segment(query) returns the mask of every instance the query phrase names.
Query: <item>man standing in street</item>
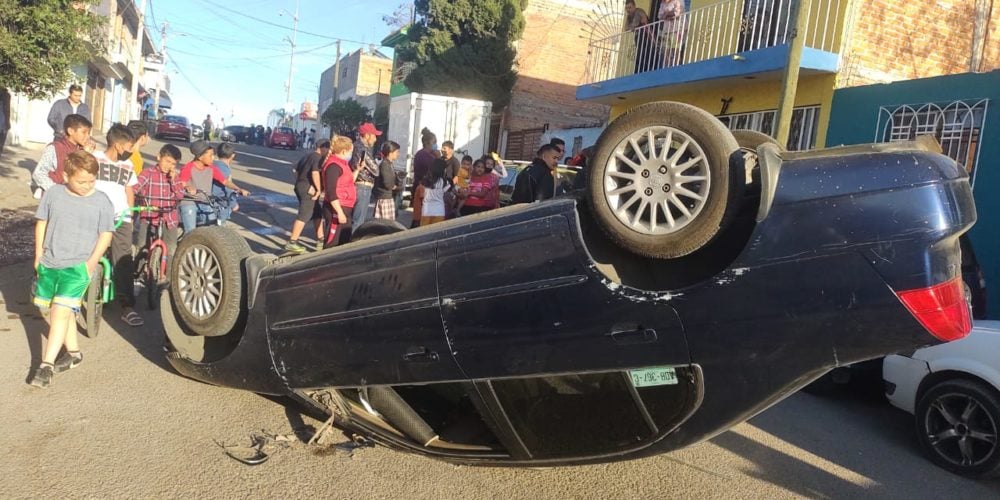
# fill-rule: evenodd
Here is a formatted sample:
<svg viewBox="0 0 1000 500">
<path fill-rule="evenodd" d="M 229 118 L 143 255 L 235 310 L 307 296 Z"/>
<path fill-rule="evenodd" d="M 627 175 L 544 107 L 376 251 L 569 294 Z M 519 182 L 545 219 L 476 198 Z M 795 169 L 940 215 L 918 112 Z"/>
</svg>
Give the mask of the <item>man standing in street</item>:
<svg viewBox="0 0 1000 500">
<path fill-rule="evenodd" d="M 558 161 L 561 154 L 557 148 L 551 144 L 546 144 L 541 147 L 531 165 L 517 177 L 512 195 L 512 204 L 527 203 L 546 200 L 552 198 L 557 194 L 555 178 L 557 170 Z"/>
<path fill-rule="evenodd" d="M 452 181 L 459 173 L 461 166 L 461 162 L 454 154 L 454 143 L 451 141 L 445 141 L 441 146 L 441 151 L 442 157 L 447 163 L 447 167 L 444 174 L 444 178 Z"/>
<path fill-rule="evenodd" d="M 378 136 L 382 134 L 372 123 L 363 123 L 358 130 L 358 139 L 354 145 L 353 155 L 350 161 L 350 167 L 354 173 L 357 196 L 352 222 L 354 228 L 359 227 L 368 219 L 369 205 L 375 180 L 379 172 L 379 166 L 374 157 L 372 149 Z"/>
<path fill-rule="evenodd" d="M 293 169 L 295 180 L 294 191 L 299 202 L 299 206 L 297 216 L 293 224 L 289 241 L 284 247 L 285 251 L 298 254 L 305 253 L 306 248 L 299 243 L 299 238 L 304 229 L 307 222 L 312 221 L 316 232 L 316 251 L 322 250 L 325 239 L 322 218 L 322 205 L 319 200 L 323 191 L 321 179 L 322 171 L 322 165 L 328 155 L 330 148 L 330 141 L 324 141 L 314 150 L 301 157 Z"/>
<path fill-rule="evenodd" d="M 554 137 L 550 141 L 550 145 L 554 147 L 557 151 L 559 156 L 558 159 L 558 163 L 562 163 L 565 153 L 565 142 L 562 138 Z"/>
<path fill-rule="evenodd" d="M 69 96 L 65 99 L 60 99 L 54 103 L 48 115 L 47 122 L 52 129 L 54 139 L 58 139 L 64 136 L 64 122 L 67 115 L 74 114 L 80 115 L 90 120 L 91 116 L 89 108 L 86 103 L 82 102 L 83 88 L 77 84 L 73 84 L 68 88 Z"/>
<path fill-rule="evenodd" d="M 210 113 L 208 114 L 203 122 L 203 139 L 209 142 L 213 124 Z"/>
</svg>

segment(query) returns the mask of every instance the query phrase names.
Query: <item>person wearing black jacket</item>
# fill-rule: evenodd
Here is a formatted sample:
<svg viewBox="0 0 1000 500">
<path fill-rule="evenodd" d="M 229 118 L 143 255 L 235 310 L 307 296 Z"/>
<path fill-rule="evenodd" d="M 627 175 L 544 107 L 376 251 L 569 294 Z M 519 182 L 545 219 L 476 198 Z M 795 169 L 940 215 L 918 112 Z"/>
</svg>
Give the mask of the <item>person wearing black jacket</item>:
<svg viewBox="0 0 1000 500">
<path fill-rule="evenodd" d="M 396 216 L 395 193 L 401 188 L 393 164 L 399 156 L 400 145 L 393 141 L 386 141 L 381 148 L 383 159 L 379 167 L 379 173 L 375 181 L 373 194 L 376 201 L 375 212 L 375 218 L 395 221 Z"/>
<path fill-rule="evenodd" d="M 546 144 L 540 148 L 535 158 L 530 166 L 519 174 L 516 179 L 511 201 L 511 204 L 528 203 L 550 199 L 557 194 L 555 178 L 557 171 L 558 160 L 561 154 L 557 147 L 550 144 Z"/>
</svg>

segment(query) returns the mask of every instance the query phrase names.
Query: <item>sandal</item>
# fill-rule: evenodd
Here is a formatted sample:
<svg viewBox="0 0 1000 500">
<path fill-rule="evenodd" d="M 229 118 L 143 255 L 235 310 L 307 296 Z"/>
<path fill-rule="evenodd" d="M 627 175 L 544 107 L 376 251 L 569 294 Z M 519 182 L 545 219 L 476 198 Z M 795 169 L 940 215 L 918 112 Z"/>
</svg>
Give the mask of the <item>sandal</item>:
<svg viewBox="0 0 1000 500">
<path fill-rule="evenodd" d="M 143 318 L 135 311 L 130 311 L 127 313 L 122 315 L 121 319 L 126 323 L 131 326 L 136 327 L 143 326 L 144 322 Z"/>
</svg>

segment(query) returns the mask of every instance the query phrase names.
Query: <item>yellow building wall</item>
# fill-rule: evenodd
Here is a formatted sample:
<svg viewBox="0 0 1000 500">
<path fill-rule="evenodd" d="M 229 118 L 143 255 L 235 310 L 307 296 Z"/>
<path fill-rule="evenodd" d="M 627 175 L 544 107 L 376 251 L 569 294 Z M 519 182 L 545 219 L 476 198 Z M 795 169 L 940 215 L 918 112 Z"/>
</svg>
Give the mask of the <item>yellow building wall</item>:
<svg viewBox="0 0 1000 500">
<path fill-rule="evenodd" d="M 626 103 L 612 106 L 610 116 L 613 119 L 635 106 L 645 103 L 663 100 L 682 102 L 696 106 L 714 115 L 720 115 L 724 99 L 732 99 L 725 114 L 735 114 L 778 109 L 781 86 L 781 80 L 758 81 L 749 81 L 742 83 L 708 82 L 695 88 L 688 87 L 668 86 L 632 94 Z M 830 112 L 837 75 L 829 74 L 803 76 L 800 78 L 796 93 L 795 106 L 820 106 L 817 129 L 816 147 L 824 147 L 826 138 Z"/>
</svg>

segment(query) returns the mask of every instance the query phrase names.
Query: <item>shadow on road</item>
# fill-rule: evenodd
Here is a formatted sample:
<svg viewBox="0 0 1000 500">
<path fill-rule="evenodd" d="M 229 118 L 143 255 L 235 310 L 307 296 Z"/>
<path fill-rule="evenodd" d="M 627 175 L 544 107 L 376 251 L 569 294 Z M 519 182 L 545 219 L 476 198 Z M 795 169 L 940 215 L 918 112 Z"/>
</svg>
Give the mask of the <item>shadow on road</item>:
<svg viewBox="0 0 1000 500">
<path fill-rule="evenodd" d="M 4 268 L 4 275 L 0 280 L 0 302 L 6 310 L 7 320 L 17 319 L 22 323 L 30 353 L 30 366 L 25 366 L 25 383 L 30 377 L 30 370 L 35 367 L 41 362 L 42 354 L 42 339 L 48 330 L 48 323 L 38 308 L 32 304 L 31 289 L 34 277 L 30 259 Z"/>
<path fill-rule="evenodd" d="M 916 440 L 912 416 L 889 405 L 881 392 L 881 379 L 861 380 L 822 396 L 797 394 L 782 402 L 779 409 L 769 410 L 752 419 L 749 424 L 764 435 L 759 441 L 730 431 L 715 438 L 712 442 L 752 462 L 755 466 L 747 474 L 808 497 L 836 498 L 881 496 L 903 498 L 940 498 L 959 485 L 963 490 L 979 489 L 984 497 L 1000 498 L 1000 480 L 970 480 L 933 467 L 923 454 Z M 814 456 L 807 462 L 772 446 L 772 442 L 799 449 Z M 921 477 L 912 476 L 915 470 L 921 470 Z"/>
</svg>

